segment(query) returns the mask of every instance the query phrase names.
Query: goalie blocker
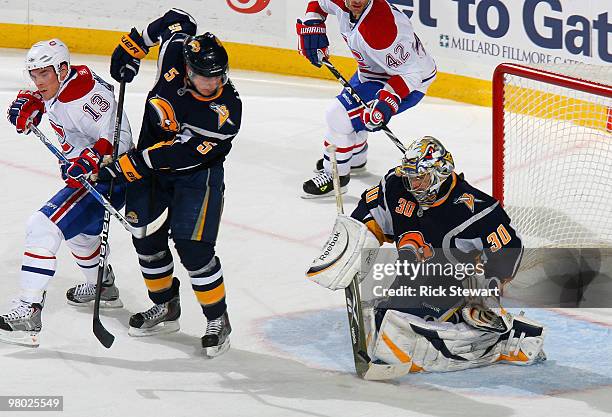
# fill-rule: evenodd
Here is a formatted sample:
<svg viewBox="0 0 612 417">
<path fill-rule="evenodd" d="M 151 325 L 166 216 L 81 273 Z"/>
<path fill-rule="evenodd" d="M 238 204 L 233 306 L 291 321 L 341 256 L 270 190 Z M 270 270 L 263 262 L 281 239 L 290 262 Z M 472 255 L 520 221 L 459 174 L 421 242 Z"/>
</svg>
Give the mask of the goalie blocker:
<svg viewBox="0 0 612 417">
<path fill-rule="evenodd" d="M 357 220 L 343 214 L 339 214 L 334 225 L 332 232 L 322 249 L 322 253 L 314 259 L 306 274 L 310 279 L 320 285 L 332 290 L 343 289 L 350 285 L 353 277 L 361 272 L 359 282 L 367 275 L 375 260 L 380 246 L 376 238 L 365 225 Z M 363 262 L 364 271 L 360 270 Z"/>
</svg>

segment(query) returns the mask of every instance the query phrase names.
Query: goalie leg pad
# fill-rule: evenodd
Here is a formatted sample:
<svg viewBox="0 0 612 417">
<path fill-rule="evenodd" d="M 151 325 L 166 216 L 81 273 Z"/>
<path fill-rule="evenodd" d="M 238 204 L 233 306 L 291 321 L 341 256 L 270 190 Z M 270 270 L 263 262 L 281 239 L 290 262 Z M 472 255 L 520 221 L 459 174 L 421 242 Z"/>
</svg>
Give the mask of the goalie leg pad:
<svg viewBox="0 0 612 417">
<path fill-rule="evenodd" d="M 528 365 L 542 361 L 546 358 L 542 350 L 544 333 L 542 326 L 521 316 L 515 318 L 512 330 L 502 335 L 473 328 L 465 323 L 454 324 L 446 322 L 441 323 L 426 321 L 416 316 L 392 310 L 388 310 L 382 323 L 373 353 L 374 357 L 391 364 L 404 363 L 411 363 L 411 372 L 425 371 L 430 372 L 447 372 L 485 366 L 498 362 L 519 365 Z"/>
<path fill-rule="evenodd" d="M 374 356 L 388 363 L 406 363 L 411 362 L 411 372 L 447 372 L 483 366 L 495 362 L 499 355 L 494 348 L 499 338 L 498 334 L 487 332 L 472 328 L 464 323 L 457 324 L 426 321 L 416 316 L 392 310 L 388 310 L 379 331 L 379 336 L 374 351 Z"/>
<path fill-rule="evenodd" d="M 380 245 L 374 234 L 361 222 L 346 215 L 338 215 L 335 225 L 329 238 L 322 248 L 322 253 L 314 259 L 306 274 L 308 278 L 320 285 L 333 290 L 346 288 L 351 282 L 354 276 L 359 273 L 362 268 L 362 254 L 363 256 L 363 274 L 360 274 L 361 279 L 366 276 L 375 261 Z"/>
<path fill-rule="evenodd" d="M 499 353 L 498 362 L 516 365 L 529 365 L 547 360 L 543 348 L 545 330 L 543 326 L 535 321 L 528 319 L 521 314 L 513 318 L 512 329 L 507 333 L 501 336 L 499 343 Z"/>
</svg>

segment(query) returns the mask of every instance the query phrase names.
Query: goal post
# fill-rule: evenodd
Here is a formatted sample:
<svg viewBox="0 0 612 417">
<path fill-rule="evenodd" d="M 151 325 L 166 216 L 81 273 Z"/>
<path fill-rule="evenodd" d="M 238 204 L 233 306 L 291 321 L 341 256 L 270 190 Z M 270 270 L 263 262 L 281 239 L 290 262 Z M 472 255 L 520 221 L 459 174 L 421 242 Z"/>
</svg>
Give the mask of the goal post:
<svg viewBox="0 0 612 417">
<path fill-rule="evenodd" d="M 529 66 L 513 64 L 500 64 L 493 74 L 493 195 L 505 208 L 524 241 L 526 248 L 612 247 L 612 66 L 598 66 L 583 64 L 566 64 L 543 66 Z"/>
</svg>

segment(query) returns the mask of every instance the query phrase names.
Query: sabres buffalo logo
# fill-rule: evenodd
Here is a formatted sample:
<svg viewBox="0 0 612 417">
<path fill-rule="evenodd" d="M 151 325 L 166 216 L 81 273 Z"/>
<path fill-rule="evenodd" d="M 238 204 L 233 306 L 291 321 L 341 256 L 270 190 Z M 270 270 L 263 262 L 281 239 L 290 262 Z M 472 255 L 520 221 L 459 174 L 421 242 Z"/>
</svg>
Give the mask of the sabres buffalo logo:
<svg viewBox="0 0 612 417">
<path fill-rule="evenodd" d="M 199 41 L 195 40 L 193 40 L 188 43 L 188 46 L 192 47 L 191 48 L 192 52 L 197 53 L 200 51 L 201 47 Z"/>
<path fill-rule="evenodd" d="M 179 132 L 179 123 L 176 118 L 175 112 L 172 105 L 165 99 L 157 96 L 150 99 L 149 98 L 149 102 L 153 107 L 158 115 L 160 121 L 159 125 L 163 130 L 171 132 Z"/>
<path fill-rule="evenodd" d="M 410 231 L 402 234 L 397 244 L 398 251 L 408 251 L 414 254 L 418 262 L 425 262 L 430 259 L 436 254 L 431 244 L 427 243 L 423 235 L 420 231 Z"/>
</svg>

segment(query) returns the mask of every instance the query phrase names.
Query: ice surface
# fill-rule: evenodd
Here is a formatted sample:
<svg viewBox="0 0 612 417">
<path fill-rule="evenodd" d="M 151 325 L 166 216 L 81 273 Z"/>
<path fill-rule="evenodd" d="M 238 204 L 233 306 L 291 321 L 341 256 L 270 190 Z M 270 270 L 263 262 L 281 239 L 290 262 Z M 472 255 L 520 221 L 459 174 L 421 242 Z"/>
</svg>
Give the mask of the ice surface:
<svg viewBox="0 0 612 417">
<path fill-rule="evenodd" d="M 128 338 L 127 331 L 129 316 L 150 306 L 129 236 L 112 220 L 112 260 L 125 309 L 103 313 L 102 322 L 117 338 L 111 350 L 104 349 L 91 333 L 91 310 L 66 306 L 64 292 L 82 277 L 64 246 L 59 253 L 59 268 L 50 286 L 43 316 L 44 328 L 38 350 L 0 344 L 0 395 L 64 395 L 64 416 L 197 416 L 418 416 L 508 416 L 559 415 L 603 416 L 612 413 L 611 315 L 606 311 L 534 311 L 533 316 L 547 324 L 549 331 L 545 345 L 550 361 L 530 369 L 498 366 L 452 374 L 410 376 L 389 384 L 361 381 L 354 375 L 342 292 L 332 293 L 304 280 L 304 271 L 332 226 L 336 212 L 333 200 L 300 200 L 301 183 L 310 176 L 321 151 L 325 107 L 339 90 L 337 83 L 235 71 L 231 75 L 244 101 L 244 125 L 226 164 L 226 202 L 217 250 L 223 265 L 232 327 L 232 349 L 222 357 L 207 361 L 200 356 L 198 345 L 205 323 L 189 285 L 181 288 L 183 313 L 180 333 L 153 338 Z M 0 265 L 5 273 L 0 284 L 2 313 L 17 292 L 26 218 L 62 186 L 55 160 L 34 136 L 19 136 L 4 118 L 0 118 Z M 490 110 L 427 97 L 419 106 L 394 119 L 390 127 L 405 140 L 428 134 L 439 137 L 453 153 L 458 167 L 474 185 L 490 190 Z M 353 207 L 361 192 L 397 163 L 400 156 L 393 144 L 381 133 L 370 135 L 369 175 L 352 179 L 345 199 L 347 211 Z M 5 109 L 23 85 L 22 70 L 24 50 L 1 50 L 3 67 L 0 71 L 0 101 Z M 126 107 L 134 132 L 138 133 L 145 96 L 155 77 L 154 64 L 146 61 L 137 80 L 127 87 Z M 73 64 L 87 64 L 109 81 L 107 58 L 76 55 Z M 176 261 L 176 274 L 187 284 L 187 273 Z M 53 136 L 45 119 L 44 130 Z"/>
</svg>

